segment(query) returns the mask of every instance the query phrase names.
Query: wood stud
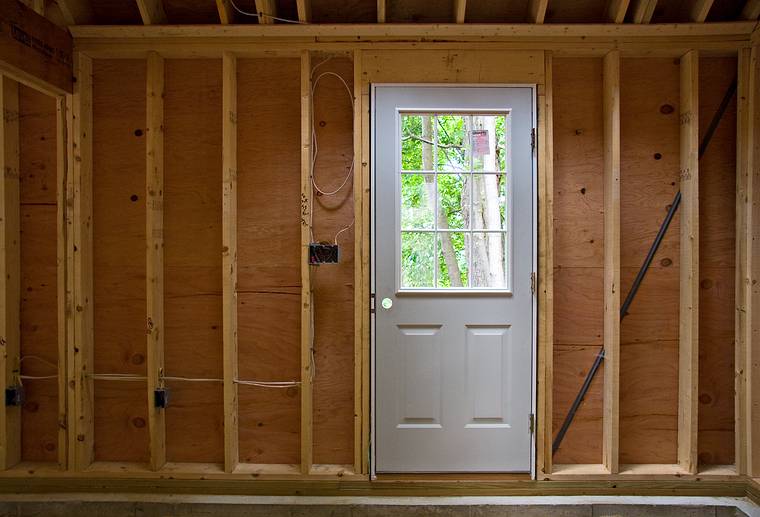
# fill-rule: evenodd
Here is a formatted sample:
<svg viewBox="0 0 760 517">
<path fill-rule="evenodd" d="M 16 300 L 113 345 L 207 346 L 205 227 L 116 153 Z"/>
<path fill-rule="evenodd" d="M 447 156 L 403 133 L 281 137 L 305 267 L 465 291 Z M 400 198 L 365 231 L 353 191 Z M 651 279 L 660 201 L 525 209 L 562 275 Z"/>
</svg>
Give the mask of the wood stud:
<svg viewBox="0 0 760 517">
<path fill-rule="evenodd" d="M 367 301 L 364 297 L 363 288 L 364 270 L 362 266 L 362 231 L 354 231 L 354 238 L 354 386 L 354 471 L 358 473 L 363 472 L 362 438 L 363 434 L 363 407 L 362 403 L 363 383 L 362 372 L 363 348 L 364 308 Z M 359 165 L 359 161 L 362 156 L 361 91 L 362 85 L 361 61 L 362 57 L 361 51 L 357 50 L 353 54 L 353 138 L 354 168 L 353 186 L 354 216 L 354 228 L 363 228 L 363 221 L 362 170 Z"/>
<path fill-rule="evenodd" d="M 625 18 L 629 5 L 630 0 L 611 0 L 609 3 L 607 13 L 607 20 L 613 23 L 620 24 L 624 22 Z"/>
<path fill-rule="evenodd" d="M 156 407 L 154 398 L 155 390 L 165 387 L 162 379 L 164 364 L 164 232 L 163 220 L 164 142 L 163 114 L 164 110 L 164 59 L 154 52 L 148 55 L 147 64 L 146 147 L 146 275 L 147 313 L 146 318 L 148 423 L 150 436 L 150 459 L 152 470 L 159 470 L 166 462 L 165 423 L 165 409 Z"/>
<path fill-rule="evenodd" d="M 603 464 L 609 473 L 616 474 L 619 469 L 618 461 L 619 441 L 620 340 L 620 141 L 620 51 L 611 51 L 603 59 L 604 177 L 604 354 L 603 429 L 603 442 L 602 446 Z"/>
<path fill-rule="evenodd" d="M 678 463 L 685 472 L 693 474 L 697 472 L 698 377 L 699 299 L 699 220 L 698 121 L 699 104 L 698 93 L 698 51 L 691 50 L 681 58 L 680 87 L 680 186 L 682 198 L 680 209 L 680 300 L 679 323 L 679 384 L 678 435 Z"/>
<path fill-rule="evenodd" d="M 311 171 L 312 155 L 311 70 L 310 53 L 304 50 L 301 54 L 301 252 L 300 256 L 301 266 L 301 416 L 300 431 L 301 469 L 303 474 L 310 474 L 313 461 L 313 356 L 312 301 L 311 267 L 309 263 L 309 246 L 311 239 L 312 183 Z"/>
<path fill-rule="evenodd" d="M 538 261 L 538 368 L 537 469 L 543 475 L 550 475 L 553 469 L 552 454 L 552 406 L 553 364 L 553 271 L 554 267 L 553 222 L 553 179 L 554 175 L 553 166 L 553 55 L 546 51 L 544 60 L 545 66 L 545 85 L 538 87 L 539 108 L 538 113 L 538 171 L 539 183 L 538 188 L 539 230 Z"/>
<path fill-rule="evenodd" d="M 20 277 L 21 273 L 20 256 L 20 199 L 19 86 L 17 82 L 0 74 L 0 103 L 3 113 L 0 140 L 0 159 L 2 163 L 3 179 L 0 183 L 2 204 L 2 212 L 0 216 L 0 281 L 2 292 L 0 299 L 0 345 L 4 349 L 0 355 L 3 396 L 6 389 L 20 384 Z M 21 458 L 21 406 L 7 406 L 3 399 L 2 421 L 0 425 L 0 468 L 7 469 L 18 463 Z"/>
<path fill-rule="evenodd" d="M 548 5 L 548 0 L 529 0 L 529 10 L 528 21 L 537 24 L 543 24 L 544 22 Z"/>
<path fill-rule="evenodd" d="M 454 0 L 455 2 L 454 6 L 455 16 L 455 23 L 460 24 L 465 23 L 466 7 L 466 0 Z"/>
<path fill-rule="evenodd" d="M 238 386 L 235 382 L 238 376 L 237 305 L 237 61 L 234 55 L 225 52 L 223 59 L 223 92 L 222 96 L 223 112 L 222 134 L 223 148 L 223 212 L 222 217 L 223 231 L 222 235 L 223 285 L 223 358 L 224 380 L 224 430 L 225 472 L 232 472 L 237 468 L 239 458 L 238 409 Z"/>
<path fill-rule="evenodd" d="M 275 0 L 255 0 L 256 12 L 258 15 L 258 24 L 274 24 L 275 21 L 273 17 L 277 16 L 277 13 Z"/>
<path fill-rule="evenodd" d="M 690 12 L 690 18 L 692 22 L 699 23 L 704 23 L 706 20 L 710 10 L 713 4 L 714 0 L 695 0 Z"/>
<path fill-rule="evenodd" d="M 67 451 L 68 446 L 67 415 L 67 367 L 66 360 L 69 343 L 73 343 L 73 295 L 72 290 L 73 270 L 71 266 L 73 259 L 70 242 L 72 215 L 70 199 L 73 193 L 73 186 L 67 156 L 67 107 L 66 96 L 56 97 L 56 166 L 57 234 L 57 299 L 58 345 L 57 352 L 58 398 L 58 464 L 61 469 L 66 469 L 68 464 Z"/>
<path fill-rule="evenodd" d="M 89 467 L 94 458 L 94 392 L 93 380 L 90 376 L 94 363 L 93 304 L 92 178 L 92 59 L 77 52 L 74 56 L 74 68 L 77 80 L 74 84 L 74 92 L 70 98 L 69 123 L 71 137 L 68 143 L 68 161 L 73 173 L 73 242 L 72 247 L 73 261 L 74 341 L 67 354 L 68 388 L 67 396 L 69 407 L 68 423 L 69 433 L 68 463 L 70 469 L 82 471 Z"/>
</svg>

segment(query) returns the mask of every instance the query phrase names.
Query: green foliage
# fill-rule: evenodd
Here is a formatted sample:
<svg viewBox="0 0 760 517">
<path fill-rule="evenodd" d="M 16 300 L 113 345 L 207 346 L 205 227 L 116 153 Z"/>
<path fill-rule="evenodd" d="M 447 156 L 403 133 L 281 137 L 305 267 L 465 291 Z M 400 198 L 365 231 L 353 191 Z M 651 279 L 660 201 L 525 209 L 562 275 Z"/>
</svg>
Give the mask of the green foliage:
<svg viewBox="0 0 760 517">
<path fill-rule="evenodd" d="M 438 175 L 414 173 L 401 175 L 402 229 L 433 229 L 435 217 L 431 194 L 437 190 L 438 198 L 438 209 L 445 220 L 439 222 L 439 228 L 464 229 L 468 227 L 470 219 L 470 145 L 468 131 L 468 115 L 438 115 L 433 119 L 436 126 L 431 135 L 425 134 L 423 124 L 430 123 L 428 117 L 420 115 L 402 115 L 401 166 L 404 171 L 425 171 L 423 148 L 431 149 L 431 144 L 423 141 L 437 137 L 438 147 L 434 159 Z M 434 259 L 433 232 L 403 232 L 402 237 L 402 286 L 407 287 L 433 287 L 433 267 L 437 262 L 438 272 L 438 287 L 451 287 L 451 276 L 442 250 L 445 239 L 453 249 L 463 285 L 467 285 L 468 269 L 468 238 L 464 232 L 438 232 L 437 255 Z M 500 170 L 505 170 L 505 117 L 496 117 L 497 160 Z M 499 183 L 502 192 L 504 178 L 502 174 Z"/>
</svg>

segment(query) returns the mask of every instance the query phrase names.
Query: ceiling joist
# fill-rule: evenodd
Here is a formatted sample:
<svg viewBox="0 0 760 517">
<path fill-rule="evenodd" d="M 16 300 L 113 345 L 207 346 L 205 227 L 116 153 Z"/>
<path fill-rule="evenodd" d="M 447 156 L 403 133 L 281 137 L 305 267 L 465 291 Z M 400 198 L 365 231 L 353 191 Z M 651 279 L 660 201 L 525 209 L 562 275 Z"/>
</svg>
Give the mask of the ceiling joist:
<svg viewBox="0 0 760 517">
<path fill-rule="evenodd" d="M 455 22 L 459 24 L 465 23 L 466 4 L 466 0 L 455 0 Z"/>
<path fill-rule="evenodd" d="M 136 0 L 141 17 L 144 25 L 162 24 L 166 22 L 166 15 L 161 0 Z"/>
<path fill-rule="evenodd" d="M 657 3 L 657 0 L 634 0 L 633 11 L 633 23 L 638 24 L 647 24 L 651 23 Z"/>
<path fill-rule="evenodd" d="M 539 24 L 543 24 L 545 19 L 548 4 L 548 0 L 530 0 L 529 7 L 529 20 L 533 23 Z"/>
<path fill-rule="evenodd" d="M 57 0 L 58 6 L 67 25 L 79 25 L 88 24 L 93 22 L 93 13 L 90 0 Z"/>
<path fill-rule="evenodd" d="M 629 6 L 630 0 L 610 0 L 607 11 L 607 17 L 606 17 L 609 22 L 619 24 L 624 22 L 627 11 Z"/>
<path fill-rule="evenodd" d="M 697 23 L 701 23 L 705 22 L 709 13 L 711 7 L 712 7 L 714 0 L 696 0 L 690 12 L 690 17 L 693 22 Z"/>
<path fill-rule="evenodd" d="M 386 4 L 385 0 L 377 0 L 377 23 L 386 23 Z"/>
<path fill-rule="evenodd" d="M 256 11 L 258 15 L 258 20 L 259 24 L 274 24 L 275 18 L 277 15 L 276 4 L 274 0 L 256 0 L 255 4 L 256 6 Z"/>
<path fill-rule="evenodd" d="M 301 23 L 311 23 L 311 0 L 296 0 L 297 7 L 298 19 Z"/>
<path fill-rule="evenodd" d="M 229 0 L 216 0 L 217 9 L 219 14 L 219 20 L 221 24 L 229 24 L 234 23 L 235 19 L 235 11 L 232 5 Z"/>
<path fill-rule="evenodd" d="M 760 0 L 747 0 L 744 6 L 741 14 L 741 18 L 747 20 L 756 20 L 760 15 Z"/>
</svg>

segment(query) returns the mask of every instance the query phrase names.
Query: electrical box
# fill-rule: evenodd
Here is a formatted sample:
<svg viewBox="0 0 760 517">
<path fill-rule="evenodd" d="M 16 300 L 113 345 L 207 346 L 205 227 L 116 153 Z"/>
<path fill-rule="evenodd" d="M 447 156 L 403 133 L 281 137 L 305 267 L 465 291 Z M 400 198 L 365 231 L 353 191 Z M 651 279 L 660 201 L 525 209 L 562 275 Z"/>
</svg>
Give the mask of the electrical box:
<svg viewBox="0 0 760 517">
<path fill-rule="evenodd" d="M 5 400 L 6 406 L 23 406 L 25 399 L 25 392 L 23 386 L 19 385 L 7 387 L 5 391 Z"/>
<path fill-rule="evenodd" d="M 311 265 L 330 264 L 337 264 L 339 261 L 339 247 L 337 244 L 321 243 L 311 243 L 309 249 L 309 262 Z"/>
<path fill-rule="evenodd" d="M 169 401 L 169 388 L 159 388 L 154 391 L 154 404 L 156 408 L 164 409 L 168 407 Z"/>
</svg>

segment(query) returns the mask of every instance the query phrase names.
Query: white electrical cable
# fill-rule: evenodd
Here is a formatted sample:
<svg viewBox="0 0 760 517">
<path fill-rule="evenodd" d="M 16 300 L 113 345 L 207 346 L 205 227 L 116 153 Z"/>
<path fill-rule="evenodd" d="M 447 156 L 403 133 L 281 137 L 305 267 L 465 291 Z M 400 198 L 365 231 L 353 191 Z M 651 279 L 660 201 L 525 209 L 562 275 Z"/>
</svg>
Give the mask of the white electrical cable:
<svg viewBox="0 0 760 517">
<path fill-rule="evenodd" d="M 39 376 L 24 375 L 20 375 L 19 378 L 23 380 L 38 380 L 53 379 L 57 379 L 58 377 L 57 375 Z"/>
<path fill-rule="evenodd" d="M 94 374 L 87 374 L 87 376 L 95 380 L 118 381 L 143 381 L 147 380 L 147 376 L 142 375 L 130 374 Z"/>
<path fill-rule="evenodd" d="M 239 13 L 248 16 L 259 18 L 263 16 L 264 17 L 283 22 L 287 23 L 300 24 L 306 23 L 299 20 L 294 20 L 282 18 L 272 15 L 264 13 L 255 13 L 244 11 L 237 7 L 233 0 L 229 0 L 232 7 Z"/>
<path fill-rule="evenodd" d="M 296 387 L 302 384 L 298 381 L 269 381 L 245 380 L 235 379 L 233 382 L 237 384 L 268 388 L 283 388 Z M 123 381 L 142 381 L 147 380 L 147 376 L 131 374 L 89 374 L 88 377 L 98 380 Z M 159 376 L 161 381 L 199 382 L 216 382 L 221 383 L 225 380 L 217 378 L 197 378 L 174 376 Z"/>
</svg>

